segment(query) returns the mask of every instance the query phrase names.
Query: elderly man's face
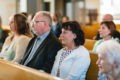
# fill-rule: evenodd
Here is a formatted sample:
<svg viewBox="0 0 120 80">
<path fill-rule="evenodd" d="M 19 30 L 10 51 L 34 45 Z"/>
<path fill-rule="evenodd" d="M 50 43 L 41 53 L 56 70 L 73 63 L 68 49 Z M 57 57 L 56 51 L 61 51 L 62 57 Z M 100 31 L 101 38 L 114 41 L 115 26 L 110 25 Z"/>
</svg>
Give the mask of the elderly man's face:
<svg viewBox="0 0 120 80">
<path fill-rule="evenodd" d="M 36 15 L 33 20 L 33 30 L 36 35 L 42 35 L 44 32 L 45 27 L 46 25 L 45 26 L 46 20 L 44 18 L 42 14 L 40 15 Z"/>
<path fill-rule="evenodd" d="M 98 57 L 97 64 L 99 68 L 100 73 L 109 73 L 112 69 L 112 63 L 111 65 L 107 59 L 105 53 L 104 55 L 102 54 L 98 54 Z"/>
</svg>

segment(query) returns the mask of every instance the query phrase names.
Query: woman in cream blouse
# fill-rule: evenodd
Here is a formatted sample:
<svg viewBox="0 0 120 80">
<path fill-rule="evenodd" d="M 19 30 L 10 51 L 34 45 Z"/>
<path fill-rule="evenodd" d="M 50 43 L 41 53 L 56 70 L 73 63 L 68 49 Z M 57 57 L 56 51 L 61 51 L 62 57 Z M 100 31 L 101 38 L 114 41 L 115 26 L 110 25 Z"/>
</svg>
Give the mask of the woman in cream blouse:
<svg viewBox="0 0 120 80">
<path fill-rule="evenodd" d="M 11 17 L 9 25 L 12 32 L 12 34 L 6 38 L 5 43 L 4 43 L 0 56 L 1 54 L 1 58 L 2 58 L 9 61 L 15 62 L 19 62 L 23 56 L 27 46 L 32 36 L 30 32 L 30 29 L 27 22 L 27 19 L 24 15 L 20 14 L 16 14 L 12 17 Z"/>
</svg>

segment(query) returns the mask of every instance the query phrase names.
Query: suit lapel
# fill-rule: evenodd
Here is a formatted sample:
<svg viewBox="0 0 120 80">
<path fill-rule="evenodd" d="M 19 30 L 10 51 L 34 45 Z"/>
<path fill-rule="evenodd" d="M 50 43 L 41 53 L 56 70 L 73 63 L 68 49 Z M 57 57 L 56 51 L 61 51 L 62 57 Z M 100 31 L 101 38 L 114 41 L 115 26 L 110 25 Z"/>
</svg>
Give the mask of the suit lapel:
<svg viewBox="0 0 120 80">
<path fill-rule="evenodd" d="M 49 33 L 49 34 L 41 44 L 41 46 L 40 44 L 34 55 L 30 61 L 34 58 L 36 58 L 37 55 L 39 54 L 39 55 L 43 53 L 43 52 L 40 51 L 44 48 L 45 48 L 45 47 L 50 40 L 51 38 L 51 33 Z"/>
<path fill-rule="evenodd" d="M 24 63 L 28 57 L 29 56 L 34 44 L 35 38 L 33 38 L 29 44 L 28 47 L 29 48 L 25 50 L 28 50 L 26 51 L 24 56 L 23 58 L 24 62 L 23 60 Z"/>
</svg>

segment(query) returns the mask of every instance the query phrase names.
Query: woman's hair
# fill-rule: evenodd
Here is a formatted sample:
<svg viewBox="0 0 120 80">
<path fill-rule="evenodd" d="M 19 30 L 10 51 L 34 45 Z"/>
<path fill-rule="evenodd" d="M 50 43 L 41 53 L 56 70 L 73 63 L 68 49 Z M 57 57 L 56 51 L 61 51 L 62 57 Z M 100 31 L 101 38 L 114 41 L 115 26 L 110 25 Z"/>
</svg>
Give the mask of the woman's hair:
<svg viewBox="0 0 120 80">
<path fill-rule="evenodd" d="M 115 30 L 117 31 L 113 31 L 111 34 L 112 38 L 116 39 L 120 44 L 120 35 L 119 31 Z"/>
<path fill-rule="evenodd" d="M 102 54 L 105 55 L 107 60 L 108 60 L 110 64 L 112 64 L 116 61 L 117 61 L 117 65 L 120 70 L 120 45 L 116 40 L 112 39 L 110 40 L 105 41 L 98 46 L 97 51 L 98 54 Z"/>
<path fill-rule="evenodd" d="M 106 26 L 110 31 L 110 36 L 112 32 L 116 31 L 116 26 L 113 21 L 103 21 L 103 23 L 102 21 L 100 25 L 104 25 L 102 24 L 106 25 Z"/>
<path fill-rule="evenodd" d="M 17 33 L 19 34 L 23 34 L 29 36 L 31 36 L 30 28 L 28 22 L 27 21 L 27 17 L 25 15 L 21 14 L 15 14 L 13 18 L 14 20 L 15 25 L 16 29 L 15 27 Z"/>
<path fill-rule="evenodd" d="M 28 13 L 26 12 L 21 12 L 21 14 L 26 15 L 24 16 L 28 17 Z"/>
<path fill-rule="evenodd" d="M 84 34 L 82 30 L 81 31 L 81 27 L 77 21 L 69 21 L 64 23 L 63 22 L 62 27 L 63 29 L 72 31 L 72 33 L 76 34 L 76 38 L 74 40 L 76 46 L 83 45 L 85 41 Z"/>
</svg>

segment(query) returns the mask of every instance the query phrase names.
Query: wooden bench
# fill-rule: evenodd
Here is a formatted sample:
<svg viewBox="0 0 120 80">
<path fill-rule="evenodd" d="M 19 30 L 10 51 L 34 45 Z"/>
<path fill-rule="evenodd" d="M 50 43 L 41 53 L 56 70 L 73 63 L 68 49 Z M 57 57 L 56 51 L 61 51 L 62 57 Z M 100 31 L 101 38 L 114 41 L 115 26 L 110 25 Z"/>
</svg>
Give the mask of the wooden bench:
<svg viewBox="0 0 120 80">
<path fill-rule="evenodd" d="M 88 50 L 92 50 L 96 41 L 96 40 L 89 39 L 85 39 L 84 47 L 88 49 Z"/>
<path fill-rule="evenodd" d="M 90 53 L 91 62 L 90 66 L 86 75 L 86 80 L 97 80 L 98 74 L 98 67 L 96 63 L 96 62 L 98 58 L 97 54 L 93 53 Z"/>
<path fill-rule="evenodd" d="M 34 69 L 23 66 L 22 65 L 14 64 L 10 62 L 5 61 L 0 59 L 0 80 L 56 80 L 55 77 L 52 76 L 46 73 L 35 70 Z"/>
<path fill-rule="evenodd" d="M 98 29 L 98 27 L 88 26 L 84 26 L 80 28 L 83 30 L 83 31 L 85 35 L 85 38 L 88 39 L 93 39 L 93 37 L 97 35 Z"/>
</svg>

